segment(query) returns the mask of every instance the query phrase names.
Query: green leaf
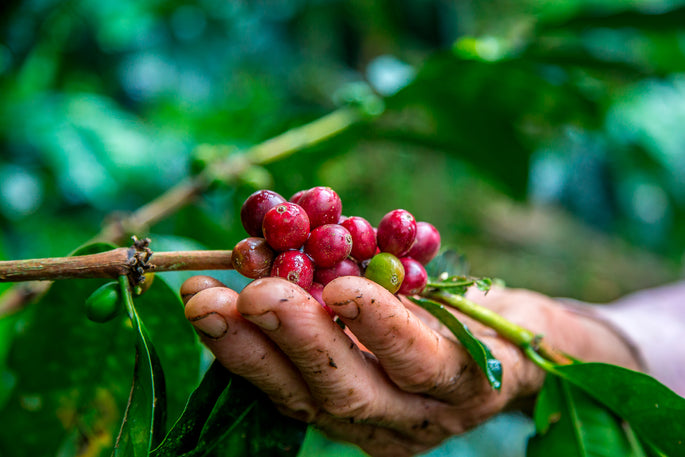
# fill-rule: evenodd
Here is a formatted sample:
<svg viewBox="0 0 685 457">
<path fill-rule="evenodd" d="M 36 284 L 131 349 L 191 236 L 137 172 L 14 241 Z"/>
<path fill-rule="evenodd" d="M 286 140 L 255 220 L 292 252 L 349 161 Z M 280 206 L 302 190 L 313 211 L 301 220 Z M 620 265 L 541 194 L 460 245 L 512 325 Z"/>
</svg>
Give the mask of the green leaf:
<svg viewBox="0 0 685 457">
<path fill-rule="evenodd" d="M 597 14 L 590 11 L 585 11 L 567 20 L 540 24 L 539 31 L 543 32 L 547 30 L 556 30 L 561 29 L 566 31 L 573 30 L 585 30 L 594 27 L 626 29 L 625 28 L 635 29 L 654 30 L 662 33 L 668 29 L 679 30 L 685 20 L 685 7 L 675 8 L 669 11 L 664 11 L 657 14 L 633 10 L 624 10 L 621 6 L 621 11 L 617 11 L 610 14 Z M 621 4 L 617 1 L 616 6 Z"/>
<path fill-rule="evenodd" d="M 113 454 L 115 456 L 147 456 L 153 446 L 160 442 L 164 432 L 164 426 L 166 419 L 166 398 L 164 377 L 160 361 L 150 340 L 147 332 L 133 304 L 130 285 L 126 276 L 121 276 L 120 282 L 127 311 L 136 335 L 136 354 L 133 383 L 127 408 Z"/>
<path fill-rule="evenodd" d="M 648 375 L 612 365 L 597 363 L 578 363 L 553 367 L 552 372 L 580 388 L 596 400 L 602 403 L 617 415 L 627 421 L 640 439 L 650 446 L 653 451 L 668 456 L 685 455 L 685 398 L 681 397 Z"/>
<path fill-rule="evenodd" d="M 457 276 L 463 276 L 467 274 L 468 270 L 468 265 L 464 256 L 460 254 L 455 250 L 451 249 L 448 249 L 442 252 L 427 264 L 425 268 L 428 274 L 432 278 L 438 278 L 445 273 L 447 277 Z"/>
<path fill-rule="evenodd" d="M 568 94 L 541 78 L 538 69 L 529 63 L 516 60 L 493 62 L 483 62 L 459 59 L 452 52 L 435 53 L 426 59 L 412 83 L 386 100 L 388 116 L 401 112 L 411 112 L 411 120 L 389 128 L 380 123 L 372 135 L 406 145 L 424 146 L 436 150 L 441 150 L 470 162 L 481 172 L 493 177 L 515 195 L 521 197 L 525 194 L 528 173 L 527 164 L 530 158 L 530 150 L 523 142 L 517 127 L 528 112 L 543 116 L 548 114 L 561 115 L 566 120 L 576 113 L 575 105 L 582 104 L 582 98 L 570 100 Z M 550 97 L 554 102 L 545 104 L 545 112 L 540 112 L 542 97 Z"/>
<path fill-rule="evenodd" d="M 488 347 L 474 336 L 466 326 L 461 322 L 444 306 L 434 301 L 428 299 L 415 297 L 408 297 L 414 302 L 429 312 L 451 331 L 475 361 L 485 374 L 489 382 L 492 387 L 499 390 L 501 388 L 502 374 L 502 366 L 500 361 L 494 357 Z"/>
<path fill-rule="evenodd" d="M 202 428 L 221 394 L 229 384 L 231 377 L 230 373 L 216 361 L 208 369 L 199 386 L 193 391 L 183 412 L 171 429 L 159 447 L 152 451 L 152 457 L 179 455 L 189 451 L 196 447 Z"/>
<path fill-rule="evenodd" d="M 631 449 L 631 443 L 621 421 L 601 404 L 593 399 L 581 389 L 561 378 L 550 374 L 546 379 L 545 384 L 537 399 L 534 418 L 538 434 L 528 441 L 527 457 L 539 457 L 552 455 L 556 457 L 611 457 L 615 456 L 640 457 L 644 455 L 639 449 Z"/>
<path fill-rule="evenodd" d="M 475 281 L 475 283 L 476 287 L 480 290 L 486 293 L 492 288 L 493 284 L 493 280 L 490 278 L 480 278 Z"/>
<path fill-rule="evenodd" d="M 143 294 L 134 298 L 137 312 L 140 318 L 144 323 L 150 338 L 154 345 L 162 365 L 167 389 L 167 407 L 168 417 L 174 419 L 180 415 L 190 395 L 197 384 L 202 374 L 201 370 L 202 346 L 197 335 L 185 318 L 183 305 L 178 292 L 171 288 L 166 281 L 163 274 L 156 274 L 150 288 Z"/>
<path fill-rule="evenodd" d="M 3 386 L 12 389 L 4 393 L 6 400 L 0 411 L 0 417 L 8 418 L 0 429 L 0 454 L 6 457 L 32 455 L 74 455 L 76 451 L 93 456 L 109 456 L 128 397 L 133 360 L 132 355 L 133 334 L 124 315 L 104 324 L 93 323 L 86 318 L 83 309 L 86 298 L 107 280 L 86 279 L 55 282 L 47 293 L 38 301 L 12 317 L 13 325 L 6 329 L 12 336 L 7 356 L 7 372 L 3 373 Z M 84 255 L 111 249 L 111 245 L 97 243 L 75 251 L 73 255 Z"/>
<path fill-rule="evenodd" d="M 191 396 L 184 412 L 160 446 L 152 452 L 152 457 L 175 456 L 191 457 L 209 455 L 236 456 L 295 456 L 303 439 L 306 425 L 280 415 L 269 400 L 253 386 L 241 378 L 230 373 L 216 361 L 209 368 L 200 384 Z"/>
<path fill-rule="evenodd" d="M 429 278 L 428 287 L 442 290 L 457 295 L 463 296 L 469 287 L 475 286 L 480 290 L 486 293 L 490 290 L 495 283 L 502 283 L 500 279 L 493 280 L 492 278 L 484 277 L 480 278 L 466 275 L 468 268 L 464 257 L 453 250 L 450 249 L 443 252 L 432 260 L 426 267 Z"/>
<path fill-rule="evenodd" d="M 232 431 L 243 429 L 243 422 L 251 411 L 256 407 L 258 396 L 248 388 L 246 392 L 241 388 L 245 387 L 237 377 L 232 377 L 218 399 L 203 426 L 199 436 L 197 446 L 192 450 L 184 455 L 184 457 L 197 457 L 207 455 L 224 440 L 230 437 Z M 249 445 L 248 439 L 245 435 L 245 446 Z"/>
<path fill-rule="evenodd" d="M 116 248 L 116 246 L 110 243 L 102 242 L 96 242 L 81 246 L 70 253 L 69 256 L 78 256 L 94 254 L 111 250 Z"/>
<path fill-rule="evenodd" d="M 306 434 L 307 425 L 302 422 L 280 415 L 273 406 L 265 397 L 262 396 L 246 421 L 250 426 L 248 438 L 250 444 L 249 457 L 292 457 L 297 456 Z"/>
<path fill-rule="evenodd" d="M 17 320 L 17 316 L 9 315 L 0 319 L 0 411 L 1 411 L 9 397 L 13 387 L 15 380 L 12 374 L 8 369 L 7 364 L 7 360 L 12 339 L 14 335 L 14 329 Z"/>
</svg>

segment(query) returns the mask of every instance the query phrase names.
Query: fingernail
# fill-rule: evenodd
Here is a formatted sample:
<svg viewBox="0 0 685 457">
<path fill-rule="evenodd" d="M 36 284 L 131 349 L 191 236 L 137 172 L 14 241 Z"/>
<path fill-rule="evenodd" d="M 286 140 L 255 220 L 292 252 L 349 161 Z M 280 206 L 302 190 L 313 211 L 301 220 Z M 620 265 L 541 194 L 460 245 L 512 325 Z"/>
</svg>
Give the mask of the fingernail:
<svg viewBox="0 0 685 457">
<path fill-rule="evenodd" d="M 340 316 L 344 318 L 351 319 L 355 319 L 360 314 L 360 310 L 358 304 L 353 300 L 345 300 L 347 301 L 333 303 L 333 311 Z"/>
<path fill-rule="evenodd" d="M 228 330 L 228 325 L 223 316 L 215 312 L 213 312 L 194 318 L 190 320 L 193 326 L 209 338 L 218 339 L 222 337 Z"/>
<path fill-rule="evenodd" d="M 244 318 L 258 326 L 266 330 L 273 331 L 280 327 L 280 321 L 277 315 L 272 311 L 267 311 L 263 313 L 258 315 L 243 315 Z"/>
</svg>

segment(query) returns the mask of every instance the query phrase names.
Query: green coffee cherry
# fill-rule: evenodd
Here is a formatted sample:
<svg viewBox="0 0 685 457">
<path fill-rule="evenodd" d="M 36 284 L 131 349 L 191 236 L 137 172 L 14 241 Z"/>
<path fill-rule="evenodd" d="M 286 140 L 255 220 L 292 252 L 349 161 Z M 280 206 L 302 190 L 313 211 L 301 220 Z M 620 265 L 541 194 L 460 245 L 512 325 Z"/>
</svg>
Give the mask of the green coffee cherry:
<svg viewBox="0 0 685 457">
<path fill-rule="evenodd" d="M 117 316 L 123 308 L 121 297 L 120 285 L 116 282 L 109 282 L 96 290 L 86 299 L 85 306 L 85 312 L 87 316 L 91 321 L 101 323 L 107 322 Z"/>
<path fill-rule="evenodd" d="M 142 282 L 135 286 L 134 290 L 135 296 L 139 296 L 146 292 L 151 286 L 155 278 L 155 273 L 149 272 L 144 274 L 144 279 Z"/>
<path fill-rule="evenodd" d="M 394 294 L 398 292 L 404 279 L 404 268 L 400 260 L 392 254 L 385 252 L 378 253 L 370 260 L 365 272 L 365 277 L 379 284 Z"/>
</svg>

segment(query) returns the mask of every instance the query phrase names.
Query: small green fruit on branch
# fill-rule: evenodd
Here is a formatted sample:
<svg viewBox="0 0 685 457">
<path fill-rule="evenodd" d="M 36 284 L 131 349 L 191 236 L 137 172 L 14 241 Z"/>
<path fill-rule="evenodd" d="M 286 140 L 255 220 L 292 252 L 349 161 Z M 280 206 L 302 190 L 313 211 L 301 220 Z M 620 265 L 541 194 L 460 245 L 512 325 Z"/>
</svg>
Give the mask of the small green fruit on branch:
<svg viewBox="0 0 685 457">
<path fill-rule="evenodd" d="M 118 282 L 112 281 L 101 286 L 88 297 L 85 303 L 85 312 L 88 319 L 94 322 L 103 323 L 110 321 L 124 309 L 120 286 Z"/>
</svg>

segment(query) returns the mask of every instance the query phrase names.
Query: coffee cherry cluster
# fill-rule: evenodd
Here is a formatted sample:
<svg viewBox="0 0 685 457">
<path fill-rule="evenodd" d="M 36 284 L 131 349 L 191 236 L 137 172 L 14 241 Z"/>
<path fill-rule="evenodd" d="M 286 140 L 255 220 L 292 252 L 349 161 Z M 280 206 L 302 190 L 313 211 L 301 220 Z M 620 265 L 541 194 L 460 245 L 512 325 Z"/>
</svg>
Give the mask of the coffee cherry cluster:
<svg viewBox="0 0 685 457">
<path fill-rule="evenodd" d="M 255 279 L 267 276 L 283 277 L 307 290 L 322 303 L 321 292 L 327 283 L 340 276 L 364 276 L 382 285 L 393 293 L 414 294 L 421 292 L 427 283 L 427 275 L 424 267 L 437 253 L 440 247 L 440 234 L 434 226 L 426 222 L 417 222 L 412 214 L 402 209 L 393 210 L 386 214 L 375 229 L 365 218 L 357 216 L 348 217 L 342 216 L 342 202 L 337 193 L 329 187 L 316 187 L 297 192 L 287 201 L 278 193 L 268 190 L 259 190 L 248 197 L 241 208 L 241 222 L 250 237 L 241 240 L 233 249 L 232 260 L 234 268 L 246 277 Z"/>
</svg>

